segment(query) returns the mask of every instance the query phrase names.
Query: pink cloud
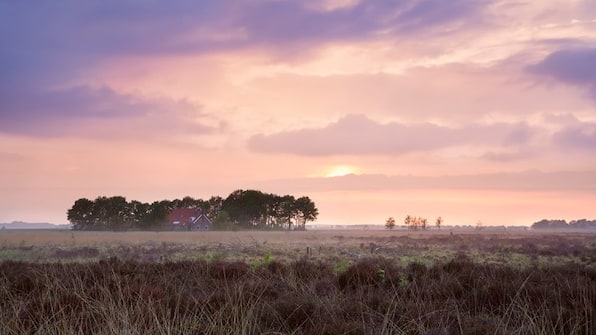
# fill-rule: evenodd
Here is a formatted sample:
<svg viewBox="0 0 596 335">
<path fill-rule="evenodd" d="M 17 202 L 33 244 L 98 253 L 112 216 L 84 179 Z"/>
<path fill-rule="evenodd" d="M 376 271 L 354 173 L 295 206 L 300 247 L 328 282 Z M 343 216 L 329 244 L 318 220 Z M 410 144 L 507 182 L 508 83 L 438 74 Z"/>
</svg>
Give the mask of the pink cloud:
<svg viewBox="0 0 596 335">
<path fill-rule="evenodd" d="M 20 92 L 4 101 L 0 113 L 0 132 L 33 136 L 60 136 L 117 138 L 139 138 L 172 136 L 170 134 L 204 134 L 215 130 L 198 122 L 197 118 L 204 115 L 199 108 L 187 102 L 168 99 L 154 99 L 119 93 L 109 88 L 95 88 L 80 86 L 67 89 Z"/>
<path fill-rule="evenodd" d="M 410 125 L 395 123 L 380 124 L 362 115 L 349 115 L 323 128 L 304 129 L 267 135 L 255 135 L 249 140 L 248 145 L 250 149 L 258 152 L 279 153 L 290 153 L 308 156 L 331 155 L 366 155 L 377 154 L 398 155 L 414 151 L 427 151 L 463 145 L 492 146 L 523 146 L 530 138 L 534 129 L 522 123 L 514 124 L 472 125 L 454 128 L 435 125 L 431 123 L 422 123 Z"/>
</svg>

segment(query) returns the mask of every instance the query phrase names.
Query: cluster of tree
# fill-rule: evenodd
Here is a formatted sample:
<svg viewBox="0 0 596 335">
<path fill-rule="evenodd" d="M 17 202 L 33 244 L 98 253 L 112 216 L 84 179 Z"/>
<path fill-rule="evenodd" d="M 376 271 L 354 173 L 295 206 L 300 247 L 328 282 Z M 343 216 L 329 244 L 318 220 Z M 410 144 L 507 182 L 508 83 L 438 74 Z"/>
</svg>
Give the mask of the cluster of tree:
<svg viewBox="0 0 596 335">
<path fill-rule="evenodd" d="M 428 219 L 419 217 L 413 217 L 408 214 L 404 220 L 404 224 L 410 229 L 416 230 L 420 228 L 424 230 L 427 229 Z M 393 217 L 389 217 L 385 223 L 385 227 L 390 230 L 395 228 L 396 222 Z M 435 222 L 436 227 L 440 229 L 441 225 L 442 225 L 443 221 L 442 217 L 438 217 Z"/>
<path fill-rule="evenodd" d="M 185 207 L 189 208 L 199 206 L 206 215 L 218 213 L 220 209 L 223 199 L 220 197 L 213 197 L 207 201 L 186 197 L 182 199 L 156 201 L 152 203 L 145 203 L 135 200 L 127 201 L 125 197 L 119 196 L 115 196 L 109 197 L 101 196 L 93 200 L 83 198 L 76 200 L 72 207 L 67 211 L 67 218 L 75 230 L 101 230 L 138 229 L 151 229 L 159 226 L 166 222 L 169 213 L 176 208 Z"/>
<path fill-rule="evenodd" d="M 275 194 L 264 193 L 257 190 L 238 190 L 233 192 L 223 201 L 221 209 L 233 224 L 241 228 L 290 229 L 304 230 L 307 222 L 316 220 L 319 213 L 314 203 L 309 197 L 305 196 L 297 198 L 291 195 L 280 196 Z"/>
<path fill-rule="evenodd" d="M 589 220 L 585 219 L 575 220 L 570 221 L 569 223 L 564 220 L 559 219 L 557 220 L 550 220 L 544 219 L 537 222 L 533 223 L 531 227 L 537 229 L 562 229 L 569 228 L 592 229 L 596 229 L 596 220 Z"/>
<path fill-rule="evenodd" d="M 213 196 L 207 200 L 197 199 L 188 196 L 181 199 L 156 201 L 152 203 L 145 203 L 134 200 L 129 202 L 122 196 L 106 197 L 102 196 L 92 200 L 84 198 L 78 199 L 67 212 L 67 218 L 75 230 L 112 230 L 135 229 L 153 229 L 161 227 L 166 223 L 169 213 L 178 208 L 200 208 L 207 217 L 213 220 L 213 229 L 304 229 L 306 222 L 316 220 L 318 211 L 313 201 L 308 197 L 296 197 L 289 195 L 280 196 L 255 190 L 236 190 L 224 199 L 218 196 Z"/>
</svg>

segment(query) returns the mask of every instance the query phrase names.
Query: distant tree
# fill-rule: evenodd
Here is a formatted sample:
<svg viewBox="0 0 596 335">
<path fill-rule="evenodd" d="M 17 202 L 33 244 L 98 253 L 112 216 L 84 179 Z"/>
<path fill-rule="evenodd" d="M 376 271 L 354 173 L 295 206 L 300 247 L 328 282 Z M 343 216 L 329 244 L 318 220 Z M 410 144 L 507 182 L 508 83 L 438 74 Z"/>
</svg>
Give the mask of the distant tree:
<svg viewBox="0 0 596 335">
<path fill-rule="evenodd" d="M 164 224 L 167 220 L 168 215 L 176 208 L 200 208 L 207 217 L 213 220 L 219 218 L 221 222 L 225 222 L 225 230 L 232 226 L 246 228 L 291 229 L 293 225 L 298 229 L 304 229 L 307 222 L 317 220 L 318 210 L 312 200 L 308 197 L 304 196 L 297 199 L 290 195 L 280 196 L 273 194 L 269 194 L 256 190 L 236 190 L 225 199 L 218 196 L 211 197 L 208 201 L 187 196 L 181 199 L 157 201 L 150 204 L 134 200 L 129 202 L 122 196 L 105 197 L 101 196 L 92 201 L 86 198 L 78 199 L 67 212 L 67 218 L 73 224 L 73 229 L 80 230 L 86 229 L 93 230 L 113 230 L 135 228 L 150 229 Z"/>
<path fill-rule="evenodd" d="M 290 230 L 292 229 L 293 221 L 297 215 L 296 200 L 293 196 L 289 195 L 285 195 L 280 198 L 278 218 L 281 227 Z"/>
<path fill-rule="evenodd" d="M 216 230 L 232 230 L 236 229 L 236 227 L 232 221 L 231 221 L 227 212 L 225 211 L 220 211 L 218 215 L 213 221 L 211 229 Z"/>
<path fill-rule="evenodd" d="M 410 229 L 416 230 L 420 227 L 422 218 L 418 217 L 411 217 L 410 220 Z"/>
<path fill-rule="evenodd" d="M 170 201 L 165 200 L 161 201 L 156 201 L 150 204 L 147 209 L 145 216 L 142 217 L 140 221 L 140 228 L 146 228 L 155 227 L 160 225 L 164 223 L 167 219 L 168 215 L 173 209 Z"/>
<path fill-rule="evenodd" d="M 428 222 L 426 218 L 418 218 L 418 221 L 420 225 L 421 229 L 426 230 L 427 226 L 427 222 Z"/>
<path fill-rule="evenodd" d="M 393 230 L 395 226 L 395 219 L 392 217 L 390 217 L 386 220 L 385 225 L 386 229 Z"/>
<path fill-rule="evenodd" d="M 194 208 L 201 207 L 202 203 L 204 202 L 200 199 L 195 199 L 189 196 L 185 196 L 182 200 L 179 201 L 178 208 Z"/>
<path fill-rule="evenodd" d="M 219 216 L 223 203 L 223 198 L 219 196 L 212 196 L 205 204 L 204 202 L 202 209 L 204 214 L 209 218 L 216 218 Z"/>
<path fill-rule="evenodd" d="M 532 225 L 532 228 L 537 229 L 543 228 L 548 229 L 553 229 L 568 228 L 569 224 L 564 220 L 551 220 L 543 219 L 543 220 L 536 222 Z"/>
<path fill-rule="evenodd" d="M 569 227 L 572 228 L 590 229 L 591 227 L 592 229 L 596 228 L 596 220 L 578 219 L 580 220 L 573 220 L 569 222 Z"/>
<path fill-rule="evenodd" d="M 282 220 L 280 220 L 281 205 L 282 201 L 282 197 L 274 194 L 268 194 L 266 200 L 266 213 L 265 224 L 268 228 L 277 229 L 281 229 L 282 225 Z"/>
<path fill-rule="evenodd" d="M 128 204 L 125 198 L 121 196 L 115 196 L 111 197 L 98 197 L 95 201 L 95 205 L 97 212 L 98 223 L 100 229 L 120 229 L 128 226 Z"/>
<path fill-rule="evenodd" d="M 443 222 L 442 216 L 441 218 L 440 216 L 438 217 L 437 218 L 435 222 L 436 227 L 439 229 L 440 229 Z"/>
<path fill-rule="evenodd" d="M 413 229 L 414 222 L 414 218 L 412 216 L 408 215 L 407 215 L 404 220 L 404 224 L 410 229 Z"/>
<path fill-rule="evenodd" d="M 86 198 L 82 198 L 75 201 L 74 205 L 67 212 L 67 218 L 72 225 L 74 230 L 84 230 L 93 229 L 96 222 L 96 218 L 94 212 L 95 206 L 94 202 Z"/>
<path fill-rule="evenodd" d="M 141 206 L 137 203 L 129 204 L 124 197 L 117 196 L 111 197 L 99 197 L 92 201 L 86 198 L 78 199 L 74 204 L 72 208 L 67 211 L 67 218 L 73 225 L 73 229 L 78 230 L 122 229 L 133 226 L 138 219 L 137 209 L 142 211 Z"/>
<path fill-rule="evenodd" d="M 134 200 L 128 203 L 128 207 L 127 220 L 131 226 L 136 227 L 141 227 L 143 218 L 147 216 L 150 206 L 149 204 L 141 202 Z"/>
<path fill-rule="evenodd" d="M 254 190 L 236 190 L 229 195 L 223 202 L 222 206 L 222 210 L 226 211 L 229 215 L 230 219 L 240 226 L 246 228 L 255 228 L 265 223 L 267 212 L 266 201 L 267 195 L 260 191 Z"/>
<path fill-rule="evenodd" d="M 311 221 L 316 221 L 318 214 L 319 214 L 314 202 L 307 196 L 299 197 L 295 202 L 295 207 L 297 218 L 296 223 L 297 221 L 297 228 L 305 231 L 306 222 Z"/>
</svg>

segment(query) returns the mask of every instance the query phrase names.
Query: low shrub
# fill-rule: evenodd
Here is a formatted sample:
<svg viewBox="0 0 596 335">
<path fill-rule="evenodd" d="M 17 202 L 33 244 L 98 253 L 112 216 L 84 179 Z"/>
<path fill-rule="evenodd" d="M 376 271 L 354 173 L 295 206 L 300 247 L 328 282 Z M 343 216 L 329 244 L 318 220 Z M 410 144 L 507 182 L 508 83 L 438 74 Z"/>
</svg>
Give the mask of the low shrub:
<svg viewBox="0 0 596 335">
<path fill-rule="evenodd" d="M 381 257 L 363 259 L 348 264 L 342 272 L 335 272 L 333 263 L 306 259 L 289 262 L 272 261 L 265 265 L 253 268 L 247 263 L 235 261 L 194 261 L 147 263 L 113 258 L 85 264 L 36 263 L 0 261 L 0 328 L 4 334 L 46 333 L 101 334 L 134 333 L 254 334 L 261 333 L 324 334 L 552 334 L 588 335 L 596 333 L 594 310 L 596 303 L 595 270 L 586 266 L 569 264 L 561 266 L 516 268 L 500 264 L 477 264 L 464 255 L 459 255 L 449 262 L 426 266 L 415 262 L 400 268 L 392 261 Z"/>
</svg>

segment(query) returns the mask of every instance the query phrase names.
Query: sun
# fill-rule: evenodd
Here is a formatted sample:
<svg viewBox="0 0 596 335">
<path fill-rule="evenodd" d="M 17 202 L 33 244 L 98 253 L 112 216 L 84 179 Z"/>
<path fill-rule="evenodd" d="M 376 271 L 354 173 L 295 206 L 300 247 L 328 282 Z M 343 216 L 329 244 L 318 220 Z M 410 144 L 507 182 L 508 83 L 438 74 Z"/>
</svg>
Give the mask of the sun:
<svg viewBox="0 0 596 335">
<path fill-rule="evenodd" d="M 344 176 L 357 173 L 357 169 L 353 167 L 344 165 L 341 165 L 337 166 L 333 166 L 325 176 L 326 177 L 337 177 Z"/>
</svg>

